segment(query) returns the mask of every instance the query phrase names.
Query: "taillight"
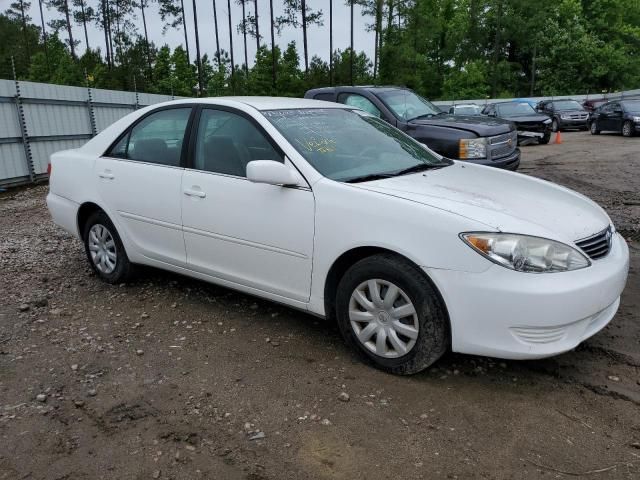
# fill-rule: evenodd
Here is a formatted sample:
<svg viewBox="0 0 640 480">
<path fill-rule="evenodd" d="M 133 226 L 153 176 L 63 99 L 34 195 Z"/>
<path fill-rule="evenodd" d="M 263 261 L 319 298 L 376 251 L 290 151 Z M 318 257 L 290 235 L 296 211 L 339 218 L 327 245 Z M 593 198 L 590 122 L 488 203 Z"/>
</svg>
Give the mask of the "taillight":
<svg viewBox="0 0 640 480">
<path fill-rule="evenodd" d="M 52 170 L 52 166 L 51 163 L 48 163 L 47 168 L 47 174 L 50 178 Z"/>
</svg>

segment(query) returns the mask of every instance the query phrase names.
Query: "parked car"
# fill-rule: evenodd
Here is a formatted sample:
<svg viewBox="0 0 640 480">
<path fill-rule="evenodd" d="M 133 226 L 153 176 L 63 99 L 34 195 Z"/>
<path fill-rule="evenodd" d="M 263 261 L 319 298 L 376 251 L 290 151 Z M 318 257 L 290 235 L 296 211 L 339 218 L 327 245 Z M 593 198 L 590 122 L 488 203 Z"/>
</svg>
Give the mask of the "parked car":
<svg viewBox="0 0 640 480">
<path fill-rule="evenodd" d="M 479 105 L 471 103 L 472 104 L 461 104 L 453 105 L 449 108 L 448 113 L 455 115 L 468 115 L 475 116 L 481 114 L 482 109 Z"/>
<path fill-rule="evenodd" d="M 578 193 L 536 178 L 445 159 L 377 117 L 347 105 L 290 98 L 224 97 L 180 100 L 141 109 L 122 118 L 80 148 L 51 155 L 48 206 L 54 222 L 83 240 L 89 264 L 99 279 L 116 284 L 126 281 L 136 264 L 149 265 L 238 290 L 335 320 L 348 344 L 377 367 L 398 374 L 414 374 L 435 362 L 446 350 L 514 359 L 546 357 L 569 350 L 607 325 L 616 312 L 627 277 L 629 258 L 627 246 L 601 207 Z"/>
<path fill-rule="evenodd" d="M 382 119 L 403 131 L 436 152 L 448 158 L 455 159 L 512 170 L 517 170 L 520 160 L 520 151 L 517 147 L 517 133 L 514 125 L 509 122 L 498 119 L 490 119 L 479 116 L 461 116 L 447 114 L 427 100 L 408 89 L 396 87 L 330 87 L 306 91 L 305 98 L 342 103 L 360 108 Z"/>
<path fill-rule="evenodd" d="M 608 100 L 604 98 L 600 98 L 598 99 L 588 99 L 583 102 L 582 105 L 585 110 L 589 112 L 592 112 L 606 103 L 607 103 Z"/>
<path fill-rule="evenodd" d="M 599 108 L 594 114 L 591 120 L 590 128 L 591 134 L 598 134 L 603 131 L 609 131 L 620 132 L 623 136 L 630 137 L 640 133 L 640 100 L 621 100 L 607 103 Z"/>
<path fill-rule="evenodd" d="M 518 142 L 529 141 L 536 138 L 539 144 L 547 144 L 550 140 L 552 120 L 546 115 L 538 113 L 533 109 L 529 103 L 521 102 L 499 102 L 501 103 L 489 104 L 483 109 L 482 113 L 489 116 L 498 117 L 512 122 L 516 125 L 518 132 Z"/>
<path fill-rule="evenodd" d="M 586 130 L 588 126 L 589 113 L 577 101 L 569 99 L 570 100 L 548 100 L 540 102 L 536 111 L 547 115 L 552 118 L 552 131 L 557 132 L 558 130 L 575 129 Z"/>
</svg>

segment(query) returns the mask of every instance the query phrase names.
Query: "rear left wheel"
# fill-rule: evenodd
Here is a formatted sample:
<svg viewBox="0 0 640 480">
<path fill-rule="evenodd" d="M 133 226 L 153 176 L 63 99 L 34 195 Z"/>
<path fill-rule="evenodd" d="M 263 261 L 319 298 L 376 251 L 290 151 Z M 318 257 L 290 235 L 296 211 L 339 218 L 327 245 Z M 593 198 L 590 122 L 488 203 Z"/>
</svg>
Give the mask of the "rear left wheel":
<svg viewBox="0 0 640 480">
<path fill-rule="evenodd" d="M 401 257 L 389 254 L 381 254 L 366 258 L 356 263 L 347 271 L 339 283 L 336 299 L 336 310 L 339 328 L 347 344 L 381 370 L 400 375 L 414 374 L 428 367 L 440 358 L 448 346 L 448 318 L 438 293 L 420 269 Z"/>
<path fill-rule="evenodd" d="M 559 131 L 559 124 L 558 120 L 554 118 L 552 122 L 552 131 L 555 132 Z"/>
<path fill-rule="evenodd" d="M 600 131 L 597 126 L 597 122 L 595 120 L 591 123 L 590 128 L 590 132 L 592 135 L 596 135 L 600 134 Z"/>
<path fill-rule="evenodd" d="M 89 216 L 84 228 L 84 241 L 86 254 L 90 264 L 95 273 L 103 280 L 112 284 L 124 282 L 131 276 L 132 267 L 120 238 L 114 225 L 103 211 L 96 211 Z"/>
</svg>

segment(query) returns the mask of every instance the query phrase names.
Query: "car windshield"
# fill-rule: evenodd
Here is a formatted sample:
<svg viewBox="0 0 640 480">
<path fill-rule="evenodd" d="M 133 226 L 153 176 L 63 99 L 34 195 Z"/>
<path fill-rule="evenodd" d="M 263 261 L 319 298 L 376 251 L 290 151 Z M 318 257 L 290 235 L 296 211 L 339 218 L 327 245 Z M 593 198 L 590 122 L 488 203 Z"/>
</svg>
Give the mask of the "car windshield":
<svg viewBox="0 0 640 480">
<path fill-rule="evenodd" d="M 622 102 L 622 105 L 627 112 L 640 113 L 640 100 L 634 100 L 632 101 L 626 101 Z"/>
<path fill-rule="evenodd" d="M 454 113 L 458 115 L 475 115 L 479 114 L 481 110 L 479 106 L 475 105 L 462 105 L 458 106 L 454 106 Z"/>
<path fill-rule="evenodd" d="M 411 120 L 420 117 L 438 115 L 443 113 L 439 108 L 427 100 L 409 90 L 399 89 L 395 90 L 377 91 L 376 94 L 397 117 L 405 121 Z"/>
<path fill-rule="evenodd" d="M 536 113 L 529 103 L 506 103 L 498 105 L 496 107 L 500 115 L 524 115 Z"/>
<path fill-rule="evenodd" d="M 365 181 L 433 168 L 438 168 L 450 165 L 451 161 L 440 158 L 425 148 L 419 143 L 385 122 L 369 114 L 345 109 L 323 109 L 294 109 L 266 111 L 262 113 L 294 147 L 319 173 L 333 180 L 347 182 Z"/>
<path fill-rule="evenodd" d="M 555 109 L 559 111 L 578 110 L 583 110 L 582 106 L 578 102 L 574 100 L 567 100 L 563 101 L 554 101 L 553 105 Z"/>
</svg>

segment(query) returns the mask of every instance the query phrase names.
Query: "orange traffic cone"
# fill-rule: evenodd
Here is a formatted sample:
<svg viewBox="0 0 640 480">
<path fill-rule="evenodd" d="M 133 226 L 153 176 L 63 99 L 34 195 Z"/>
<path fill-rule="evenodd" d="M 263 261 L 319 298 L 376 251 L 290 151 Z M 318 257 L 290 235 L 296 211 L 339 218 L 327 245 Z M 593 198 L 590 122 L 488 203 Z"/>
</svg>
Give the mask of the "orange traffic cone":
<svg viewBox="0 0 640 480">
<path fill-rule="evenodd" d="M 556 134 L 555 140 L 555 144 L 560 144 L 564 143 L 562 141 L 561 132 L 558 128 L 558 130 Z"/>
</svg>

